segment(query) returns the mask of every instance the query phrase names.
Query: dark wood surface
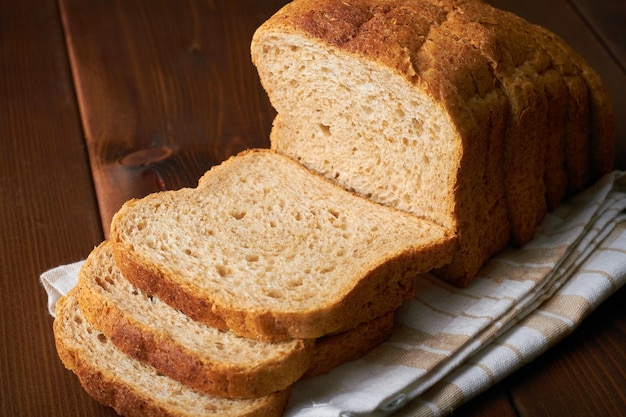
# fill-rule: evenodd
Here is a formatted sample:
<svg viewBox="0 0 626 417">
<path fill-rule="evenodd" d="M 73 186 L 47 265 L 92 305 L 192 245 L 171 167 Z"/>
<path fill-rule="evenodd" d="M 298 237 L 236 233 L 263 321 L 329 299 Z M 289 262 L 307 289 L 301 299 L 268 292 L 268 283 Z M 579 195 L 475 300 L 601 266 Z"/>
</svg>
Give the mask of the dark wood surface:
<svg viewBox="0 0 626 417">
<path fill-rule="evenodd" d="M 38 281 L 40 272 L 55 266 L 85 258 L 92 248 L 107 236 L 111 216 L 126 199 L 158 190 L 193 185 L 206 169 L 244 148 L 268 146 L 268 135 L 274 112 L 261 88 L 249 57 L 249 42 L 254 29 L 281 6 L 285 1 L 229 0 L 151 1 L 129 0 L 0 0 L 0 416 L 111 416 L 115 413 L 91 400 L 56 355 L 45 294 Z M 540 357 L 455 412 L 464 416 L 613 416 L 626 415 L 626 292 L 624 288 L 607 300 L 572 334 Z M 558 33 L 590 62 L 606 82 L 615 104 L 617 120 L 617 168 L 626 170 L 626 3 L 622 0 L 491 0 L 493 4 L 515 12 Z"/>
</svg>

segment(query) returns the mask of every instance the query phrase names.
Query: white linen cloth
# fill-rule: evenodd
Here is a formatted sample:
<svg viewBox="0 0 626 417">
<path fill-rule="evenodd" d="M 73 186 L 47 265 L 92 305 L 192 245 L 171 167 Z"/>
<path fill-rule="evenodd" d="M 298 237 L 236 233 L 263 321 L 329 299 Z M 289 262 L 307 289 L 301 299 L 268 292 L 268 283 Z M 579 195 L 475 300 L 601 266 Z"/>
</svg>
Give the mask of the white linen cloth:
<svg viewBox="0 0 626 417">
<path fill-rule="evenodd" d="M 444 416 L 466 401 L 485 390 L 542 353 L 572 331 L 597 306 L 626 282 L 626 173 L 613 171 L 592 187 L 559 207 L 545 218 L 533 240 L 520 249 L 507 249 L 489 261 L 469 287 L 462 289 L 450 286 L 431 276 L 421 278 L 414 298 L 397 312 L 395 329 L 391 339 L 358 360 L 339 366 L 328 374 L 295 383 L 286 413 L 290 417 L 403 416 Z M 53 315 L 55 301 L 75 285 L 80 262 L 51 269 L 41 275 L 41 281 L 49 296 L 49 310 Z"/>
</svg>

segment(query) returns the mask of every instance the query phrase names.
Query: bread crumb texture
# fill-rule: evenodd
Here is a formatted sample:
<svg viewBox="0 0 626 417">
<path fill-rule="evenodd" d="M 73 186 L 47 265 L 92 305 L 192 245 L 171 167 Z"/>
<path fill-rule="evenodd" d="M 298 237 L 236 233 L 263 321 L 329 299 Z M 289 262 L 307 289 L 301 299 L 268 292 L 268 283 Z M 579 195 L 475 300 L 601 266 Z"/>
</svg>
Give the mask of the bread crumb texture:
<svg viewBox="0 0 626 417">
<path fill-rule="evenodd" d="M 557 36 L 514 15 L 477 0 L 297 0 L 284 7 L 255 32 L 251 47 L 252 59 L 277 114 L 271 133 L 271 148 L 286 154 L 345 188 L 368 198 L 430 220 L 452 230 L 458 237 L 458 247 L 451 264 L 439 271 L 441 276 L 459 285 L 467 285 L 487 259 L 508 244 L 522 245 L 529 240 L 547 211 L 612 169 L 612 111 L 605 89 L 589 65 Z"/>
<path fill-rule="evenodd" d="M 280 416 L 285 407 L 288 396 L 288 390 L 252 399 L 231 399 L 203 394 L 165 376 L 149 365 L 134 359 L 119 350 L 99 331 L 86 320 L 80 309 L 75 291 L 71 292 L 59 301 L 56 308 L 56 318 L 54 322 L 54 330 L 58 353 L 65 366 L 76 374 L 85 390 L 98 401 L 113 408 L 121 415 L 136 416 L 148 415 L 155 416 L 212 416 L 251 417 Z"/>
<path fill-rule="evenodd" d="M 265 331 L 270 338 L 278 329 L 272 327 L 287 326 L 292 337 L 311 338 L 350 328 L 397 308 L 410 293 L 414 276 L 446 261 L 451 252 L 452 236 L 439 226 L 349 193 L 290 159 L 270 150 L 254 150 L 245 152 L 214 168 L 202 177 L 197 188 L 158 193 L 126 204 L 115 216 L 111 229 L 113 252 L 120 251 L 132 263 L 150 265 L 144 269 L 157 271 L 150 280 L 159 284 L 165 301 L 170 291 L 184 292 L 186 300 L 195 300 L 198 308 L 225 319 L 232 330 L 247 333 L 246 327 L 271 326 Z M 124 271 L 124 262 L 117 262 L 125 276 L 133 282 L 133 270 Z M 188 312 L 201 320 L 202 312 Z M 254 324 L 256 319 L 276 323 Z M 177 308 L 186 309 L 187 303 L 181 301 Z M 310 326 L 321 326 L 311 334 Z"/>
<path fill-rule="evenodd" d="M 227 331 L 221 331 L 193 320 L 188 316 L 165 303 L 156 296 L 148 294 L 130 283 L 115 265 L 108 242 L 104 242 L 92 251 L 79 274 L 78 297 L 83 314 L 97 328 L 119 349 L 137 359 L 145 361 L 173 379 L 206 393 L 233 398 L 256 397 L 287 388 L 308 369 L 312 360 L 314 341 L 297 339 L 276 343 L 265 343 L 254 339 L 241 337 Z"/>
</svg>

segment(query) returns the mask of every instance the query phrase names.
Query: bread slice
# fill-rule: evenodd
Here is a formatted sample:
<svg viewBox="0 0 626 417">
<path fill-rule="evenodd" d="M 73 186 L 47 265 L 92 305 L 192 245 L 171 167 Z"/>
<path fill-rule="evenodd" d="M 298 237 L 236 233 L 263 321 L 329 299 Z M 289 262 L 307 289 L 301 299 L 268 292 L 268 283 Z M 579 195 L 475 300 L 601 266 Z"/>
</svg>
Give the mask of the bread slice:
<svg viewBox="0 0 626 417">
<path fill-rule="evenodd" d="M 242 336 L 272 341 L 295 338 L 310 339 L 350 329 L 395 310 L 412 295 L 416 275 L 449 262 L 455 239 L 444 228 L 394 209 L 383 206 L 349 193 L 287 157 L 266 149 L 246 151 L 213 168 L 201 178 L 197 188 L 163 192 L 127 202 L 113 218 L 110 239 L 116 263 L 126 278 L 147 293 L 155 295 L 193 319 L 223 330 L 228 329 Z"/>
<path fill-rule="evenodd" d="M 314 341 L 297 339 L 275 343 L 267 343 L 237 336 L 229 332 L 223 332 L 194 321 L 161 301 L 158 297 L 147 295 L 124 278 L 114 262 L 110 250 L 109 243 L 105 241 L 91 252 L 80 272 L 77 288 L 80 308 L 87 320 L 100 331 L 119 349 L 134 358 L 148 363 L 164 374 L 192 388 L 209 394 L 231 398 L 248 398 L 257 397 L 287 388 L 303 375 L 310 376 L 326 372 L 340 364 L 360 357 L 389 337 L 393 328 L 393 313 L 363 324 L 354 329 Z"/>
<path fill-rule="evenodd" d="M 251 47 L 252 59 L 277 114 L 271 133 L 271 146 L 343 186 L 373 200 L 427 218 L 456 232 L 459 242 L 451 263 L 437 272 L 458 286 L 468 284 L 486 260 L 508 243 L 522 245 L 530 239 L 549 208 L 563 198 L 565 184 L 562 154 L 563 111 L 553 111 L 549 107 L 585 99 L 566 92 L 560 75 L 552 64 L 558 60 L 548 52 L 559 48 L 543 47 L 536 27 L 518 17 L 496 9 L 481 1 L 385 0 L 342 2 L 326 0 L 300 0 L 287 5 L 256 30 Z M 573 162 L 568 176 L 585 168 L 577 162 Z M 600 143 L 610 142 L 603 133 Z"/>
<path fill-rule="evenodd" d="M 546 165 L 546 152 L 549 139 L 548 121 L 549 102 L 546 92 L 546 80 L 544 76 L 550 65 L 550 58 L 536 42 L 532 35 L 532 29 L 529 23 L 515 15 L 495 8 L 485 3 L 477 1 L 467 1 L 460 8 L 452 10 L 451 15 L 457 19 L 455 27 L 472 22 L 483 28 L 488 27 L 490 43 L 477 45 L 479 49 L 490 60 L 495 82 L 500 85 L 509 100 L 511 110 L 508 117 L 505 141 L 505 168 L 506 198 L 512 226 L 511 242 L 517 245 L 525 244 L 535 234 L 535 228 L 547 213 L 545 177 Z M 468 32 L 468 42 L 472 41 L 472 34 Z"/>
<path fill-rule="evenodd" d="M 257 397 L 288 388 L 310 367 L 314 352 L 314 340 L 293 339 L 285 342 L 267 343 L 245 338 L 198 323 L 164 303 L 157 297 L 146 294 L 125 279 L 113 261 L 108 242 L 104 242 L 92 251 L 80 271 L 78 285 L 78 297 L 81 310 L 86 318 L 122 351 L 136 359 L 147 362 L 164 374 L 186 385 L 209 394 L 233 398 Z"/>
<path fill-rule="evenodd" d="M 288 389 L 255 399 L 230 399 L 204 394 L 194 390 L 159 373 L 155 368 L 134 359 L 118 350 L 107 338 L 87 321 L 80 310 L 75 289 L 59 300 L 56 306 L 56 316 L 53 327 L 58 354 L 66 367 L 76 374 L 87 393 L 101 403 L 114 408 L 118 414 L 126 416 L 150 416 L 187 417 L 206 416 L 235 417 L 269 417 L 282 415 L 289 395 Z"/>
</svg>

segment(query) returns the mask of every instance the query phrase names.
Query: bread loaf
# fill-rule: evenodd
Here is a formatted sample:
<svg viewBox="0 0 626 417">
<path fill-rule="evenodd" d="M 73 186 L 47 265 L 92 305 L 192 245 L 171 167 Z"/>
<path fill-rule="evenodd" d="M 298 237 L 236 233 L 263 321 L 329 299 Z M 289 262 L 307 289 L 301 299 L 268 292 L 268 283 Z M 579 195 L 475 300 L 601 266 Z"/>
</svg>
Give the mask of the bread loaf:
<svg viewBox="0 0 626 417">
<path fill-rule="evenodd" d="M 126 416 L 181 417 L 213 416 L 226 417 L 264 417 L 281 416 L 289 396 L 288 390 L 253 399 L 230 399 L 204 394 L 194 390 L 159 373 L 156 369 L 121 352 L 100 332 L 87 321 L 80 310 L 75 289 L 59 300 L 56 306 L 56 317 L 54 323 L 54 333 L 58 353 L 65 366 L 77 375 L 84 389 L 98 401 L 115 409 L 118 414 Z"/>
<path fill-rule="evenodd" d="M 277 114 L 271 133 L 272 148 L 323 174 L 341 186 L 376 201 L 436 222 L 457 234 L 457 246 L 452 262 L 437 272 L 452 283 L 463 286 L 469 283 L 486 260 L 508 244 L 522 245 L 530 239 L 549 208 L 558 205 L 568 194 L 579 191 L 612 168 L 612 131 L 610 103 L 601 83 L 591 68 L 558 37 L 510 13 L 498 10 L 480 1 L 390 0 L 296 0 L 279 11 L 255 32 L 251 47 L 252 59 Z"/>
<path fill-rule="evenodd" d="M 54 330 L 58 354 L 91 396 L 126 416 L 279 416 L 285 408 L 291 386 L 298 378 L 315 376 L 365 353 L 391 335 L 394 311 L 413 294 L 416 276 L 434 269 L 454 285 L 467 286 L 486 260 L 509 243 L 521 246 L 531 238 L 546 212 L 612 169 L 612 108 L 599 78 L 584 61 L 554 34 L 477 0 L 297 0 L 284 7 L 256 31 L 251 46 L 252 59 L 277 113 L 270 136 L 273 150 L 249 149 L 206 172 L 196 188 L 162 192 L 127 202 L 111 221 L 111 240 L 94 249 L 81 270 L 78 286 L 58 302 Z"/>
<path fill-rule="evenodd" d="M 110 239 L 112 251 L 117 265 L 128 280 L 149 294 L 153 294 L 193 319 L 223 330 L 229 329 L 242 336 L 272 341 L 294 338 L 311 339 L 350 329 L 395 310 L 413 294 L 415 276 L 448 262 L 454 242 L 444 228 L 349 193 L 290 159 L 270 150 L 251 150 L 242 153 L 213 168 L 201 178 L 197 188 L 163 192 L 127 202 L 112 219 Z"/>
</svg>

